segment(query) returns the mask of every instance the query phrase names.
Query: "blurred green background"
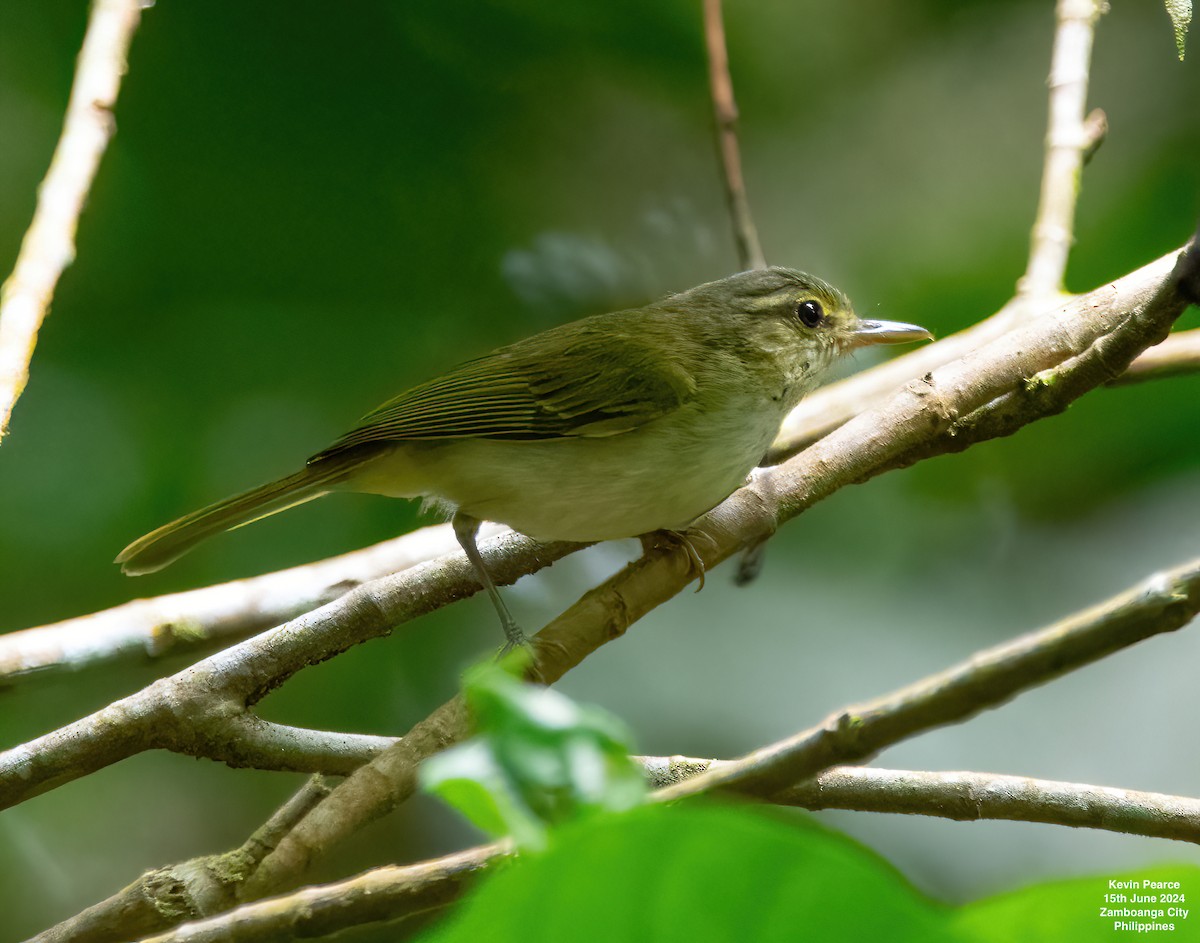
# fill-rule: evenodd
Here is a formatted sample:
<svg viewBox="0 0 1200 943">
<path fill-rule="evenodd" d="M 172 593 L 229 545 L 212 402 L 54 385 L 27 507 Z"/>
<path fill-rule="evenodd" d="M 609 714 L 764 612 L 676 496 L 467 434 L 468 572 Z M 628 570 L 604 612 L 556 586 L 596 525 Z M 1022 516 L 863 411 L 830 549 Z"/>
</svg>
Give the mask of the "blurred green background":
<svg viewBox="0 0 1200 943">
<path fill-rule="evenodd" d="M 264 3 L 162 1 L 144 15 L 117 111 L 118 128 L 79 229 L 78 260 L 64 275 L 0 460 L 0 631 L 41 624 L 123 602 L 310 561 L 387 538 L 418 523 L 415 505 L 362 496 L 333 497 L 213 542 L 165 572 L 131 582 L 109 562 L 127 541 L 182 512 L 291 470 L 381 400 L 461 359 L 567 319 L 687 287 L 737 268 L 714 156 L 698 2 L 684 2 Z M 562 682 L 562 690 L 622 715 L 647 753 L 732 756 L 1108 595 L 1200 549 L 1200 376 L 1093 393 L 1066 413 L 1000 441 L 841 492 L 780 532 L 759 583 L 737 591 L 724 571 L 649 617 Z M 860 310 L 954 332 L 1000 307 L 1023 268 L 1039 179 L 1054 6 L 1052 2 L 728 2 L 726 12 L 748 187 L 769 260 L 817 272 L 850 292 Z M 147 868 L 238 845 L 300 781 L 168 755 L 143 755 L 0 815 L 0 909 L 6 934 L 27 935 L 117 890 Z M 1196 795 L 1199 640 L 1192 629 L 1127 652 L 978 719 L 888 751 L 880 765 L 1004 772 Z M 1085 173 L 1069 287 L 1086 291 L 1183 243 L 1200 213 L 1197 61 L 1178 62 L 1162 3 L 1117 0 L 1098 28 L 1091 101 L 1108 111 L 1111 135 Z M 940 900 L 961 900 L 1053 876 L 1199 857 L 1193 849 L 1138 838 L 1038 826 L 830 814 L 822 817 L 867 842 Z M 330 728 L 398 734 L 454 692 L 459 669 L 497 643 L 488 601 L 475 598 L 301 674 L 262 705 L 269 718 Z M 10 269 L 58 134 L 88 8 L 80 1 L 0 2 L 0 269 Z M 0 693 L 0 747 L 38 736 L 187 662 L 79 674 Z M 379 862 L 416 860 L 474 840 L 452 815 L 423 798 L 346 844 L 313 874 L 324 879 Z M 519 584 L 507 597 L 524 625 L 537 627 L 637 552 L 633 542 L 595 547 Z"/>
</svg>

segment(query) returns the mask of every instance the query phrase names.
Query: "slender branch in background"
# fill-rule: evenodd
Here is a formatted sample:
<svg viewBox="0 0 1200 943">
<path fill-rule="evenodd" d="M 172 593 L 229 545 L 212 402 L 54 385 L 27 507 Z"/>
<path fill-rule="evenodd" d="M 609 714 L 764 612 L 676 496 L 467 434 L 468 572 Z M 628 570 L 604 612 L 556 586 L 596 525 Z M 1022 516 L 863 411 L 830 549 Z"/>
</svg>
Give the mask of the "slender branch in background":
<svg viewBox="0 0 1200 943">
<path fill-rule="evenodd" d="M 131 41 L 143 8 L 143 0 L 95 0 L 78 62 L 62 132 L 47 174 L 41 185 L 35 214 L 22 242 L 14 270 L 0 290 L 0 441 L 4 439 L 14 406 L 26 384 L 38 332 L 48 312 L 60 274 L 73 260 L 76 228 L 100 160 L 115 129 L 113 113 Z"/>
<path fill-rule="evenodd" d="M 1049 117 L 1039 204 L 1032 232 L 1030 256 L 1025 274 L 1018 282 L 1018 296 L 1037 298 L 1061 294 L 1070 249 L 1073 241 L 1074 218 L 1081 170 L 1086 152 L 1094 151 L 1102 135 L 1094 118 L 1090 127 L 1085 120 L 1086 99 L 1095 23 L 1104 10 L 1101 0 L 1058 0 L 1056 11 L 1057 22 L 1049 81 Z"/>
<path fill-rule="evenodd" d="M 759 269 L 767 267 L 751 212 L 743 177 L 737 131 L 738 114 L 731 80 L 721 4 L 721 0 L 704 0 L 704 27 L 709 68 L 710 90 L 713 104 L 717 144 L 726 196 L 740 264 L 745 269 Z"/>
<path fill-rule="evenodd" d="M 1132 363 L 1127 371 L 1111 381 L 1111 385 L 1123 385 L 1193 373 L 1200 371 L 1200 328 L 1171 334 L 1160 344 L 1147 350 Z"/>
<path fill-rule="evenodd" d="M 134 601 L 103 611 L 45 626 L 0 635 L 0 689 L 28 679 L 39 679 L 119 661 L 147 661 L 242 639 L 324 605 L 367 582 L 456 551 L 460 548 L 449 524 L 427 527 L 367 548 L 306 565 L 195 590 Z M 485 538 L 509 531 L 499 525 L 485 524 L 480 533 Z"/>
<path fill-rule="evenodd" d="M 184 920 L 192 920 L 230 909 L 237 904 L 233 891 L 241 880 L 317 802 L 327 794 L 330 787 L 320 776 L 314 776 L 239 848 L 223 854 L 202 856 L 172 866 L 151 870 L 118 893 L 38 935 L 29 943 L 119 943 L 166 929 Z"/>
<path fill-rule="evenodd" d="M 1178 629 L 1191 621 L 1200 610 L 1200 558 L 1172 570 L 1158 573 L 1125 593 L 1049 627 L 979 653 L 956 666 L 886 696 L 830 715 L 822 724 L 655 794 L 664 802 L 717 788 L 770 796 L 835 765 L 867 759 L 888 746 L 926 730 L 960 721 L 1012 699 L 1015 695 L 1152 636 Z"/>
</svg>

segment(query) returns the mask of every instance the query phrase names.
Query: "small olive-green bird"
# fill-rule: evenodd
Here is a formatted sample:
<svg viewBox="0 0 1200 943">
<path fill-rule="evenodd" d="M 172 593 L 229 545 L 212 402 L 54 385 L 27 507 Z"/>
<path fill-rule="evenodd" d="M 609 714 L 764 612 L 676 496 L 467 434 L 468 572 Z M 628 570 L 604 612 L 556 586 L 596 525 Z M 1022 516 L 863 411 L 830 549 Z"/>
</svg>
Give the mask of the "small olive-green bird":
<svg viewBox="0 0 1200 943">
<path fill-rule="evenodd" d="M 921 326 L 857 318 L 844 294 L 818 278 L 783 267 L 741 273 L 702 285 L 641 308 L 596 315 L 542 332 L 462 365 L 381 405 L 296 473 L 182 517 L 134 541 L 115 559 L 129 575 L 145 574 L 164 567 L 208 537 L 338 490 L 432 500 L 452 510 L 455 533 L 498 611 L 510 645 L 524 641 L 480 558 L 475 537 L 482 519 L 502 523 L 535 539 L 589 542 L 637 536 L 660 530 L 681 531 L 743 484 L 776 435 L 785 416 L 821 379 L 837 356 L 864 346 L 932 338 Z"/>
</svg>

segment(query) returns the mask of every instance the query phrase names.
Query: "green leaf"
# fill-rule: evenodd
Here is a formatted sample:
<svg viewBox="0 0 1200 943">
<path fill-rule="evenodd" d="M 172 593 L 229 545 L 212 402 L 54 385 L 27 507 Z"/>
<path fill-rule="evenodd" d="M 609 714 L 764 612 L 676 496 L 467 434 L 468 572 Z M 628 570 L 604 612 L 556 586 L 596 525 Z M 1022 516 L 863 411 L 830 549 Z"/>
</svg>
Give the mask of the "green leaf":
<svg viewBox="0 0 1200 943">
<path fill-rule="evenodd" d="M 1176 45 L 1180 61 L 1184 60 L 1186 36 L 1192 17 L 1192 0 L 1164 0 L 1167 12 L 1171 19 L 1173 26 Z"/>
<path fill-rule="evenodd" d="M 521 847 L 540 849 L 546 845 L 546 827 L 521 799 L 518 792 L 509 788 L 504 772 L 499 766 L 487 744 L 482 741 L 472 741 L 433 757 L 424 764 L 421 770 L 422 785 L 428 791 L 438 796 L 461 813 L 479 829 L 494 836 L 511 834 Z"/>
<path fill-rule="evenodd" d="M 620 721 L 598 708 L 583 706 L 550 689 L 521 683 L 493 663 L 470 670 L 465 680 L 464 694 L 476 722 L 479 736 L 424 763 L 421 773 L 423 786 L 456 807 L 477 826 L 494 835 L 511 834 L 525 848 L 543 848 L 547 842 L 546 826 L 598 813 L 626 810 L 644 801 L 647 789 L 641 768 L 629 758 L 631 737 Z"/>
<path fill-rule="evenodd" d="M 951 910 L 920 895 L 886 861 L 847 838 L 808 821 L 784 822 L 742 808 L 692 804 L 674 807 L 642 807 L 618 818 L 598 819 L 562 830 L 548 853 L 518 860 L 488 879 L 447 922 L 425 939 L 445 943 L 476 943 L 480 940 L 532 943 L 651 940 L 657 943 L 742 940 L 763 943 L 886 941 L 890 943 L 941 943 L 959 940 L 949 922 Z"/>
<path fill-rule="evenodd" d="M 480 940 L 531 943 L 646 940 L 662 943 L 745 940 L 760 943 L 887 941 L 893 943 L 1088 943 L 1098 940 L 1152 937 L 1178 943 L 1200 940 L 1200 900 L 1200 868 L 1189 865 L 1155 867 L 1117 876 L 1099 876 L 1044 884 L 959 907 L 944 905 L 918 892 L 897 870 L 869 849 L 804 817 L 766 814 L 757 809 L 694 802 L 673 806 L 645 805 L 622 816 L 587 820 L 559 830 L 549 851 L 533 857 L 522 856 L 486 879 L 452 916 L 422 939 L 427 943 L 475 943 Z M 1103 907 L 1180 907 L 1189 916 L 1127 917 L 1128 929 L 1114 927 L 1114 918 L 1099 915 Z M 1148 904 L 1132 901 L 1132 893 L 1156 896 L 1164 891 L 1142 887 L 1144 881 L 1179 881 L 1185 901 Z M 1138 931 L 1134 924 L 1174 924 L 1174 930 Z M 1139 890 L 1109 888 L 1109 880 L 1137 881 Z M 1131 899 L 1107 903 L 1104 896 L 1123 893 Z"/>
</svg>

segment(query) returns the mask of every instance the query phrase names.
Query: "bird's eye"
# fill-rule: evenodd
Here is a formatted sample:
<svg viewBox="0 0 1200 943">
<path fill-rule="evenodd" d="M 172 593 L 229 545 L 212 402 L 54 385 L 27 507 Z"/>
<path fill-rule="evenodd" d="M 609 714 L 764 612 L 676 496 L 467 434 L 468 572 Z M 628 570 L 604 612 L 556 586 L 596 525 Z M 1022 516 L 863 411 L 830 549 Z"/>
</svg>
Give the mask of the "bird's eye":
<svg viewBox="0 0 1200 943">
<path fill-rule="evenodd" d="M 820 303 L 814 300 L 807 300 L 799 303 L 796 308 L 796 316 L 805 327 L 814 328 L 818 326 L 824 319 L 825 313 Z"/>
</svg>

